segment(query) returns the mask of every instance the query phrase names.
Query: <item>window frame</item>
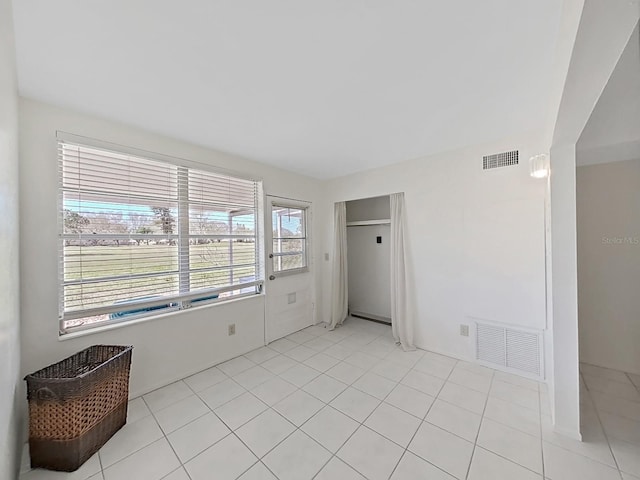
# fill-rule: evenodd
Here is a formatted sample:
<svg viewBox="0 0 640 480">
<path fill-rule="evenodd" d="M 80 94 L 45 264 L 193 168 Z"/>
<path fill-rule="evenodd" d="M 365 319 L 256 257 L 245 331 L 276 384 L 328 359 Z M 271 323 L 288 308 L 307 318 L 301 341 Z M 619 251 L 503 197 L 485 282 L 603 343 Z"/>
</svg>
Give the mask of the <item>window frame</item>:
<svg viewBox="0 0 640 480">
<path fill-rule="evenodd" d="M 269 267 L 272 275 L 276 278 L 284 276 L 306 273 L 310 271 L 310 267 L 311 257 L 309 253 L 311 241 L 310 229 L 311 219 L 311 204 L 307 202 L 291 200 L 292 199 L 277 199 L 271 201 L 270 216 L 270 234 L 271 245 L 270 243 Z M 299 210 L 303 212 L 303 228 L 304 236 L 300 237 L 277 237 L 273 235 L 273 216 L 275 208 L 286 208 Z M 304 260 L 304 266 L 282 270 L 275 270 L 274 263 L 276 257 L 282 258 L 288 254 L 275 254 L 273 246 L 276 239 L 284 240 L 291 239 L 303 241 L 303 251 L 294 253 L 297 255 L 301 253 Z"/>
<path fill-rule="evenodd" d="M 146 300 L 136 301 L 135 297 L 123 304 L 124 308 L 118 311 L 111 306 L 92 307 L 79 310 L 64 311 L 65 280 L 64 276 L 65 248 L 65 241 L 79 234 L 67 234 L 64 230 L 64 189 L 62 179 L 63 172 L 62 163 L 59 158 L 59 175 L 57 189 L 58 247 L 59 331 L 60 337 L 76 332 L 95 330 L 116 324 L 123 325 L 204 306 L 264 294 L 264 261 L 261 253 L 264 247 L 264 236 L 262 232 L 263 203 L 262 199 L 263 191 L 262 179 L 194 161 L 120 145 L 63 132 L 56 131 L 56 144 L 59 150 L 64 144 L 102 150 L 120 155 L 130 155 L 151 161 L 164 163 L 176 168 L 177 176 L 193 170 L 255 182 L 254 207 L 244 212 L 254 212 L 254 235 L 237 235 L 232 233 L 221 235 L 209 235 L 191 234 L 189 230 L 189 206 L 193 203 L 189 202 L 188 191 L 179 193 L 177 199 L 179 211 L 186 205 L 187 216 L 176 214 L 176 233 L 168 234 L 122 234 L 129 239 L 142 238 L 146 239 L 155 237 L 165 239 L 171 238 L 175 241 L 178 248 L 176 252 L 177 272 L 167 271 L 162 274 L 177 274 L 179 284 L 179 293 Z M 181 276 L 197 273 L 198 269 L 181 269 L 185 252 L 181 243 L 181 230 L 186 227 L 186 237 L 210 238 L 217 237 L 234 240 L 239 237 L 254 239 L 255 275 L 255 280 L 241 284 L 182 292 Z M 109 314 L 109 318 L 91 323 L 66 327 L 65 322 L 97 315 L 98 314 Z M 255 291 L 239 293 L 229 297 L 219 297 L 220 294 L 254 287 Z M 238 266 L 228 265 L 231 273 Z M 113 318 L 110 314 L 124 314 Z M 134 312 L 144 308 L 145 312 Z M 189 244 L 186 251 L 188 259 Z"/>
</svg>

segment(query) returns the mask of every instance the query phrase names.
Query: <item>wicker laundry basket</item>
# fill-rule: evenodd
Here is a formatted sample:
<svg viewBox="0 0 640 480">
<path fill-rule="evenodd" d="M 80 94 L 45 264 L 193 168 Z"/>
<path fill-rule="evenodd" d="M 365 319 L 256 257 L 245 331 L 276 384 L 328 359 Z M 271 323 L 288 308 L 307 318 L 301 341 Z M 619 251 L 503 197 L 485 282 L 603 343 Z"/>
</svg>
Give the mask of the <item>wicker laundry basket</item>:
<svg viewBox="0 0 640 480">
<path fill-rule="evenodd" d="M 126 423 L 130 369 L 132 346 L 94 345 L 59 362 L 26 376 L 29 411 L 29 443 L 32 468 L 43 468 L 67 472 L 76 470 L 99 449 L 116 432 Z"/>
</svg>

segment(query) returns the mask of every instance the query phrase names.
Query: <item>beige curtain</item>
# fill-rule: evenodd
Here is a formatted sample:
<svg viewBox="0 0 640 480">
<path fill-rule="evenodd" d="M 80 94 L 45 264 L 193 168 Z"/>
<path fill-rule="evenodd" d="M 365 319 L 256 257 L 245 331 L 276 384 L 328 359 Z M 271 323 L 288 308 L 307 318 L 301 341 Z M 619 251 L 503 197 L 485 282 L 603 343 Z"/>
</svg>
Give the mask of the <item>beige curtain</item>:
<svg viewBox="0 0 640 480">
<path fill-rule="evenodd" d="M 390 194 L 391 228 L 390 240 L 391 266 L 391 304 L 392 332 L 396 343 L 400 344 L 405 351 L 415 350 L 413 334 L 413 311 L 409 292 L 411 284 L 407 274 L 408 264 L 406 258 L 407 247 L 404 193 Z"/>
<path fill-rule="evenodd" d="M 333 260 L 332 283 L 332 312 L 330 329 L 332 330 L 343 323 L 348 314 L 348 275 L 347 252 L 346 202 L 336 202 L 334 209 L 334 245 Z"/>
</svg>

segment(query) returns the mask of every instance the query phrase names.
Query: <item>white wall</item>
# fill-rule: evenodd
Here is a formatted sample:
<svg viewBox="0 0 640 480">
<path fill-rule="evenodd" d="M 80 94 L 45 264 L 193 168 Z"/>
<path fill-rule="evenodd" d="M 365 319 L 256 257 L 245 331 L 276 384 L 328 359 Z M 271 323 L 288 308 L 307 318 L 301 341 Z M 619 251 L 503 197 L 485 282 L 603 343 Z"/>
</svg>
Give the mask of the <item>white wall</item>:
<svg viewBox="0 0 640 480">
<path fill-rule="evenodd" d="M 388 194 L 387 196 L 360 199 L 347 202 L 346 207 L 346 216 L 347 222 L 357 221 L 390 219 L 390 202 Z"/>
<path fill-rule="evenodd" d="M 375 319 L 389 321 L 391 317 L 390 248 L 390 225 L 347 226 L 348 292 L 348 299 L 349 309 L 351 313 L 368 315 Z M 377 236 L 381 237 L 381 243 L 377 243 Z"/>
<path fill-rule="evenodd" d="M 640 296 L 637 289 L 640 284 L 640 172 L 640 159 L 581 167 L 577 169 L 578 294 L 580 358 L 583 362 L 633 373 L 640 374 Z"/>
<path fill-rule="evenodd" d="M 474 358 L 473 338 L 459 336 L 459 324 L 471 324 L 473 317 L 536 328 L 541 328 L 545 323 L 544 212 L 545 182 L 529 177 L 527 158 L 544 150 L 537 136 L 525 136 L 410 161 L 328 181 L 329 203 L 401 192 L 405 192 L 409 242 L 409 259 L 416 295 L 417 317 L 415 321 L 415 341 L 419 347 L 466 359 Z M 482 172 L 482 155 L 520 149 L 521 165 L 486 172 Z M 471 246 L 476 239 L 480 241 L 499 242 L 500 249 L 493 247 L 490 256 L 484 257 Z M 328 268 L 324 278 L 325 316 L 330 300 L 327 289 L 330 277 Z M 331 248 L 332 228 L 328 228 L 325 243 L 326 252 Z M 491 222 L 484 226 L 477 221 L 480 215 Z M 484 285 L 477 283 L 482 277 L 491 279 Z M 499 216 L 490 215 L 492 211 L 499 212 Z"/>
<path fill-rule="evenodd" d="M 554 92 L 559 93 L 558 84 L 562 83 L 561 101 L 552 101 L 551 116 L 548 132 L 552 131 L 551 154 L 550 200 L 551 226 L 551 266 L 547 283 L 552 286 L 548 300 L 551 306 L 553 357 L 552 409 L 556 431 L 580 439 L 579 385 L 578 374 L 578 337 L 575 180 L 576 160 L 576 143 L 631 35 L 640 15 L 640 3 L 626 0 L 612 0 L 604 2 L 597 0 L 584 1 L 584 9 L 580 8 L 584 0 L 567 0 L 563 6 L 569 15 L 563 20 L 558 52 L 559 58 L 565 56 L 571 46 L 571 61 L 565 75 L 564 60 L 556 65 L 558 83 L 554 82 Z M 575 24 L 580 13 L 579 27 L 576 35 Z"/>
<path fill-rule="evenodd" d="M 23 364 L 22 371 L 27 373 L 45 366 L 92 344 L 109 343 L 134 345 L 131 391 L 133 397 L 262 345 L 264 336 L 264 296 L 259 296 L 211 306 L 206 306 L 144 322 L 62 341 L 58 340 L 57 301 L 57 214 L 56 210 L 57 176 L 56 130 L 72 133 L 145 150 L 183 158 L 239 172 L 248 172 L 263 178 L 265 193 L 306 200 L 314 202 L 313 231 L 319 231 L 325 217 L 319 201 L 321 192 L 318 181 L 229 155 L 199 147 L 123 125 L 21 98 L 20 107 L 21 236 L 23 253 L 21 259 Z M 317 284 L 321 273 L 316 266 L 322 258 L 314 247 L 312 271 Z M 236 323 L 236 336 L 227 337 L 227 325 L 230 321 Z"/>
<path fill-rule="evenodd" d="M 0 225 L 0 303 L 2 307 L 0 320 L 0 479 L 11 479 L 16 475 L 19 455 L 21 417 L 18 406 L 22 400 L 20 396 L 19 361 L 19 286 L 18 249 L 19 245 L 18 212 L 18 103 L 12 18 L 12 6 L 10 0 L 0 0 L 0 172 L 0 210 L 2 214 Z"/>
</svg>

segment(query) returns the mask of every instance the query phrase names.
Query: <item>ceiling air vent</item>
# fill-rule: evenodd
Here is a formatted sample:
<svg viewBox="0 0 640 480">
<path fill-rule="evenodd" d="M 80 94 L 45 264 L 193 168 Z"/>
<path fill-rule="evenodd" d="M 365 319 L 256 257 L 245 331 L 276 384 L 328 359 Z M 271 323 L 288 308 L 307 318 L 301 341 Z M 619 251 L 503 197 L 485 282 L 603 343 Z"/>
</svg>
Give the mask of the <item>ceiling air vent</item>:
<svg viewBox="0 0 640 480">
<path fill-rule="evenodd" d="M 483 170 L 487 170 L 515 165 L 518 165 L 519 161 L 519 151 L 517 150 L 512 151 L 489 155 L 483 157 Z"/>
<path fill-rule="evenodd" d="M 530 376 L 542 378 L 543 374 L 542 357 L 542 343 L 541 332 L 523 330 L 477 322 L 476 339 L 476 359 L 495 368 L 501 368 L 508 371 L 515 371 Z"/>
</svg>

